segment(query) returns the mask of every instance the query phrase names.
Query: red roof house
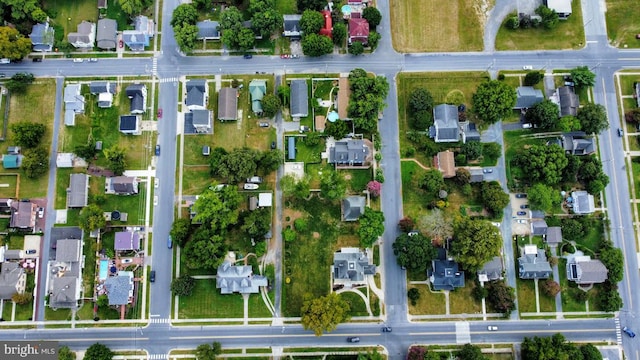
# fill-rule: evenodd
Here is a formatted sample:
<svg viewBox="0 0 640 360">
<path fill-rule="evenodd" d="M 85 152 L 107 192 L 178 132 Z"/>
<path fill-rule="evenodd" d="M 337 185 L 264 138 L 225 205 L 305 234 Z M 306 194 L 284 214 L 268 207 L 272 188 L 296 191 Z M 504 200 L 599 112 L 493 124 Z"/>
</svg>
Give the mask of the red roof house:
<svg viewBox="0 0 640 360">
<path fill-rule="evenodd" d="M 368 38 L 370 30 L 369 29 L 369 25 L 366 19 L 362 18 L 350 18 L 348 27 L 349 31 L 349 43 L 352 43 L 354 41 L 360 42 L 365 44 L 368 42 Z"/>
<path fill-rule="evenodd" d="M 321 12 L 324 17 L 325 21 L 323 28 L 321 28 L 319 34 L 322 35 L 326 36 L 330 38 L 332 37 L 332 21 L 331 14 L 328 10 L 324 10 Z"/>
</svg>

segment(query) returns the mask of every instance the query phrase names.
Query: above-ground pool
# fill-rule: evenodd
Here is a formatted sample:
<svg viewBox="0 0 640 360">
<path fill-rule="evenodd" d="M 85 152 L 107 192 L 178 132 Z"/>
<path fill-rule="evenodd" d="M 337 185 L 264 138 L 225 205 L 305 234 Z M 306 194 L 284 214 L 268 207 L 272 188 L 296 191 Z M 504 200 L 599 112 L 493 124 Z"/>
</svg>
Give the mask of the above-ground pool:
<svg viewBox="0 0 640 360">
<path fill-rule="evenodd" d="M 99 267 L 99 280 L 104 280 L 107 278 L 108 274 L 108 260 L 100 260 Z"/>
</svg>

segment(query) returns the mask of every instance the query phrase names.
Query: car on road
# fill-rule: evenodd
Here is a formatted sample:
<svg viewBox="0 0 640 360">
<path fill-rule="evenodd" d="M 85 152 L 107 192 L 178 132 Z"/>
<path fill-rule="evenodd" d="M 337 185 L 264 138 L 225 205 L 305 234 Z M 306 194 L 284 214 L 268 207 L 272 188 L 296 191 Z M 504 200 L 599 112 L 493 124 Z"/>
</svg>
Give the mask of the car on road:
<svg viewBox="0 0 640 360">
<path fill-rule="evenodd" d="M 288 59 L 289 57 L 289 55 L 287 54 L 281 54 L 280 57 L 282 59 Z"/>
<path fill-rule="evenodd" d="M 498 329 L 498 327 L 496 326 L 489 326 L 487 327 L 488 331 L 497 331 Z"/>
<path fill-rule="evenodd" d="M 523 70 L 533 70 L 533 66 L 531 65 L 524 65 L 523 68 Z"/>
<path fill-rule="evenodd" d="M 31 255 L 36 254 L 37 251 L 34 249 L 29 249 L 25 251 L 26 254 Z"/>
<path fill-rule="evenodd" d="M 154 180 L 154 188 L 158 188 L 159 184 L 159 180 L 160 179 L 156 178 Z"/>
<path fill-rule="evenodd" d="M 518 211 L 517 214 L 519 216 L 524 216 L 526 215 L 526 211 Z"/>
<path fill-rule="evenodd" d="M 163 112 L 162 108 L 158 108 L 157 113 L 157 117 L 158 119 L 162 118 Z"/>
<path fill-rule="evenodd" d="M 151 283 L 155 282 L 155 279 L 156 273 L 153 269 L 152 271 L 150 271 L 149 279 Z"/>
<path fill-rule="evenodd" d="M 123 48 L 124 47 L 124 43 L 123 40 L 119 40 L 119 48 Z"/>
<path fill-rule="evenodd" d="M 521 209 L 528 209 L 529 207 L 529 205 L 527 204 L 523 204 L 525 205 L 521 205 L 520 208 Z"/>
<path fill-rule="evenodd" d="M 259 125 L 260 127 L 265 128 L 269 127 L 271 125 L 267 122 L 260 122 Z"/>
<path fill-rule="evenodd" d="M 392 328 L 389 326 L 386 326 L 382 327 L 382 332 L 392 332 Z"/>
<path fill-rule="evenodd" d="M 158 205 L 158 196 L 156 195 L 154 195 L 153 205 L 156 206 Z"/>
<path fill-rule="evenodd" d="M 91 58 L 90 57 L 89 62 L 98 62 L 98 58 Z"/>
<path fill-rule="evenodd" d="M 246 54 L 242 57 L 244 57 L 244 59 L 252 59 L 252 55 L 250 54 Z"/>
<path fill-rule="evenodd" d="M 618 131 L 618 135 L 619 137 L 623 137 L 624 135 L 623 129 L 619 128 Z"/>
<path fill-rule="evenodd" d="M 625 326 L 625 327 L 622 328 L 622 331 L 630 337 L 633 338 L 637 335 L 632 331 L 632 330 Z"/>
<path fill-rule="evenodd" d="M 574 87 L 575 87 L 575 83 L 572 81 L 565 81 L 564 84 L 565 86 Z"/>
<path fill-rule="evenodd" d="M 517 198 L 527 198 L 527 194 L 522 193 L 518 193 L 514 196 Z"/>
<path fill-rule="evenodd" d="M 32 62 L 42 62 L 42 58 L 34 58 L 33 57 Z"/>
<path fill-rule="evenodd" d="M 5 78 L 6 76 L 6 74 L 4 73 L 0 73 L 0 78 Z"/>
<path fill-rule="evenodd" d="M 258 184 L 246 183 L 245 183 L 243 187 L 246 190 L 255 190 L 259 189 L 259 185 Z"/>
<path fill-rule="evenodd" d="M 159 144 L 157 144 L 155 148 L 155 154 L 156 156 L 160 156 L 160 151 L 161 149 Z"/>
<path fill-rule="evenodd" d="M 74 58 L 73 61 L 75 63 L 82 63 L 83 61 L 83 59 L 81 58 Z"/>
<path fill-rule="evenodd" d="M 293 59 L 298 59 L 299 57 L 299 55 L 297 54 L 292 54 L 291 57 Z"/>
<path fill-rule="evenodd" d="M 171 235 L 169 235 L 168 240 L 168 241 L 167 245 L 169 249 L 172 249 L 172 239 Z"/>
<path fill-rule="evenodd" d="M 489 168 L 485 168 L 487 169 L 483 169 L 483 173 L 493 173 L 493 169 Z"/>
<path fill-rule="evenodd" d="M 348 337 L 347 340 L 347 342 L 354 343 L 360 342 L 360 341 L 359 337 Z"/>
</svg>

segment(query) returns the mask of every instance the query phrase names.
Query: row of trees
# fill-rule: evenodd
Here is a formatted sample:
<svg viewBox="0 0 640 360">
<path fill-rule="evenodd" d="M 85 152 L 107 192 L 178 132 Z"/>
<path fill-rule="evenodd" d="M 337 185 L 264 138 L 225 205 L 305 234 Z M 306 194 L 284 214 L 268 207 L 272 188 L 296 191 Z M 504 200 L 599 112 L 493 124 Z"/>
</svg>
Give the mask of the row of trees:
<svg viewBox="0 0 640 360">
<path fill-rule="evenodd" d="M 528 122 L 543 130 L 557 130 L 565 132 L 581 130 L 588 134 L 597 134 L 609 127 L 605 108 L 599 104 L 589 103 L 579 109 L 576 117 L 570 116 L 559 117 L 559 109 L 558 105 L 550 100 L 546 99 L 528 109 L 525 118 Z"/>
<path fill-rule="evenodd" d="M 223 148 L 218 147 L 213 149 L 210 157 L 211 175 L 223 179 L 233 184 L 240 182 L 259 173 L 266 174 L 276 171 L 283 161 L 283 156 L 281 150 L 261 151 L 245 147 L 241 148 L 236 148 L 229 152 Z"/>
<path fill-rule="evenodd" d="M 526 15 L 521 16 L 513 15 L 508 18 L 505 23 L 506 28 L 513 30 L 520 28 L 523 29 L 543 27 L 548 30 L 554 29 L 559 24 L 559 17 L 556 11 L 541 4 L 534 12 L 540 17 L 540 19 Z"/>
<path fill-rule="evenodd" d="M 594 345 L 590 344 L 577 345 L 566 341 L 565 337 L 562 334 L 558 333 L 550 337 L 536 337 L 531 338 L 525 337 L 521 345 L 521 355 L 523 360 L 552 360 L 563 359 L 586 360 L 602 360 L 602 355 Z"/>
<path fill-rule="evenodd" d="M 385 100 L 389 91 L 389 85 L 386 77 L 369 75 L 364 69 L 358 68 L 351 71 L 349 75 L 349 82 L 352 93 L 349 101 L 348 112 L 349 117 L 351 118 L 356 129 L 368 133 L 374 132 L 377 128 L 379 114 L 385 106 Z"/>
</svg>

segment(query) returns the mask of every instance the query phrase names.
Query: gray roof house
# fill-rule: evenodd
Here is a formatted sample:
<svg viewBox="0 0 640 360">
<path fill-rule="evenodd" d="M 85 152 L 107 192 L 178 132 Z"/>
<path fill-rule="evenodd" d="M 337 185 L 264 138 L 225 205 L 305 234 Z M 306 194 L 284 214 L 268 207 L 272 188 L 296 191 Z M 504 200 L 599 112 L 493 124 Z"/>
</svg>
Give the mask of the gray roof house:
<svg viewBox="0 0 640 360">
<path fill-rule="evenodd" d="M 562 142 L 564 150 L 567 154 L 576 155 L 580 156 L 593 154 L 596 150 L 595 138 L 588 136 L 583 132 L 571 132 L 567 133 L 562 133 Z"/>
<path fill-rule="evenodd" d="M 531 220 L 532 219 L 544 219 L 545 217 L 546 216 L 544 211 L 538 210 L 530 210 L 529 212 Z"/>
<path fill-rule="evenodd" d="M 108 177 L 105 182 L 105 189 L 107 194 L 127 195 L 131 195 L 138 194 L 138 182 L 136 177 L 120 176 L 114 177 Z"/>
<path fill-rule="evenodd" d="M 93 48 L 95 44 L 96 34 L 96 24 L 92 22 L 84 21 L 77 25 L 77 32 L 70 32 L 67 36 L 67 41 L 76 48 Z"/>
<path fill-rule="evenodd" d="M 363 196 L 350 196 L 342 200 L 341 205 L 342 209 L 342 217 L 343 221 L 357 221 L 360 216 L 364 214 L 365 208 L 366 198 Z"/>
<path fill-rule="evenodd" d="M 262 79 L 253 79 L 249 84 L 249 92 L 251 97 L 252 111 L 256 114 L 262 114 L 263 110 L 261 101 L 266 93 L 266 80 Z"/>
<path fill-rule="evenodd" d="M 140 115 L 121 115 L 119 119 L 119 131 L 125 134 L 136 135 L 141 135 L 140 120 Z"/>
<path fill-rule="evenodd" d="M 81 95 L 81 84 L 67 84 L 64 90 L 63 98 L 65 106 L 64 123 L 68 126 L 75 126 L 75 115 L 80 113 L 84 113 L 85 103 L 85 99 L 83 95 Z"/>
<path fill-rule="evenodd" d="M 132 302 L 134 286 L 133 279 L 133 272 L 129 271 L 118 271 L 117 276 L 111 276 L 106 278 L 104 285 L 107 292 L 108 302 L 110 306 L 126 305 Z"/>
<path fill-rule="evenodd" d="M 579 100 L 578 96 L 574 92 L 572 87 L 564 86 L 557 89 L 557 94 L 560 107 L 560 116 L 566 116 L 570 115 L 572 116 L 576 116 L 579 105 Z"/>
<path fill-rule="evenodd" d="M 47 285 L 49 300 L 49 306 L 54 309 L 61 308 L 78 308 L 78 302 L 81 298 L 82 286 L 82 276 L 81 271 L 84 265 L 82 249 L 83 245 L 82 240 L 74 239 L 60 239 L 56 241 L 56 255 L 55 260 L 49 261 L 49 266 Z"/>
<path fill-rule="evenodd" d="M 284 27 L 283 36 L 287 37 L 296 38 L 300 38 L 302 34 L 299 23 L 302 16 L 301 14 L 287 14 L 283 16 L 283 25 Z"/>
<path fill-rule="evenodd" d="M 371 154 L 372 152 L 367 143 L 361 139 L 357 139 L 345 138 L 334 143 L 329 149 L 329 156 L 328 163 L 332 164 L 346 166 L 369 166 L 371 161 Z"/>
<path fill-rule="evenodd" d="M 29 36 L 31 41 L 33 45 L 33 51 L 44 52 L 52 51 L 54 43 L 54 28 L 47 22 L 33 25 L 32 30 Z"/>
<path fill-rule="evenodd" d="M 456 142 L 460 141 L 460 133 L 458 113 L 458 109 L 456 105 L 440 104 L 433 108 L 433 113 L 434 125 L 429 128 L 429 135 L 433 138 L 435 142 Z"/>
<path fill-rule="evenodd" d="M 36 204 L 29 201 L 13 201 L 11 205 L 11 217 L 9 226 L 10 228 L 19 229 L 25 231 L 31 231 L 35 230 L 36 218 L 36 210 L 38 207 Z"/>
<path fill-rule="evenodd" d="M 185 88 L 186 93 L 185 104 L 189 110 L 205 110 L 207 105 L 208 99 L 208 87 L 205 79 L 194 79 L 186 82 Z"/>
<path fill-rule="evenodd" d="M 116 85 L 114 82 L 106 81 L 93 81 L 89 83 L 89 87 L 91 94 L 98 95 L 98 107 L 103 108 L 108 108 L 112 106 L 114 95 L 116 92 Z"/>
<path fill-rule="evenodd" d="M 608 270 L 600 260 L 593 260 L 588 256 L 575 256 L 570 258 L 567 264 L 566 270 L 567 274 L 567 278 L 569 281 L 573 281 L 580 285 L 591 285 L 605 282 L 608 277 Z"/>
<path fill-rule="evenodd" d="M 464 272 L 460 270 L 457 262 L 449 259 L 434 259 L 432 262 L 432 268 L 428 271 L 429 279 L 434 290 L 438 291 L 443 290 L 453 291 L 457 288 L 464 287 L 465 279 Z"/>
<path fill-rule="evenodd" d="M 594 196 L 585 191 L 575 191 L 571 193 L 571 195 L 573 212 L 576 214 L 590 214 L 595 212 L 595 205 Z"/>
<path fill-rule="evenodd" d="M 56 255 L 55 260 L 61 262 L 79 262 L 83 256 L 82 251 L 82 240 L 76 239 L 60 239 L 56 241 Z"/>
<path fill-rule="evenodd" d="M 89 175 L 84 174 L 70 174 L 70 183 L 69 188 L 66 189 L 67 195 L 67 208 L 81 208 L 87 206 L 88 204 Z"/>
<path fill-rule="evenodd" d="M 558 15 L 559 19 L 566 20 L 572 13 L 572 9 L 571 0 L 543 0 L 544 4 L 550 9 L 555 10 Z"/>
<path fill-rule="evenodd" d="M 287 156 L 288 160 L 295 160 L 296 156 L 296 148 L 295 144 L 296 138 L 293 136 L 291 136 L 287 138 Z"/>
<path fill-rule="evenodd" d="M 536 245 L 532 244 L 530 245 L 525 245 L 521 257 L 518 258 L 519 268 L 519 277 L 522 279 L 546 279 L 551 276 L 552 270 L 550 265 L 546 257 L 544 249 L 538 249 Z"/>
<path fill-rule="evenodd" d="M 469 169 L 470 175 L 470 183 L 474 183 L 483 182 L 484 180 L 484 176 L 483 169 L 481 168 L 471 168 Z"/>
<path fill-rule="evenodd" d="M 548 227 L 547 229 L 546 240 L 547 244 L 552 245 L 556 245 L 562 242 L 562 232 L 561 227 L 557 226 L 553 226 L 555 227 Z"/>
<path fill-rule="evenodd" d="M 114 250 L 119 251 L 136 250 L 140 250 L 140 242 L 141 238 L 139 232 L 129 231 L 125 231 L 121 232 L 115 232 Z"/>
<path fill-rule="evenodd" d="M 546 235 L 548 227 L 546 222 L 543 220 L 535 220 L 531 222 L 531 234 L 535 236 L 538 235 Z"/>
<path fill-rule="evenodd" d="M 104 50 L 115 49 L 117 45 L 117 22 L 113 19 L 104 18 L 97 21 L 97 34 L 96 38 L 97 42 L 97 47 Z"/>
<path fill-rule="evenodd" d="M 218 30 L 219 24 L 217 21 L 204 20 L 196 23 L 197 29 L 198 27 L 198 32 L 197 39 L 204 40 L 216 40 L 220 39 L 220 31 Z"/>
<path fill-rule="evenodd" d="M 220 89 L 219 93 L 218 102 L 218 120 L 223 121 L 234 121 L 238 119 L 237 111 L 238 99 L 238 93 L 237 88 L 225 87 Z"/>
<path fill-rule="evenodd" d="M 495 256 L 492 260 L 484 264 L 482 268 L 478 272 L 478 278 L 480 282 L 485 282 L 503 279 L 503 264 L 501 256 Z"/>
<path fill-rule="evenodd" d="M 307 79 L 292 79 L 290 85 L 290 114 L 294 119 L 297 119 L 308 116 L 308 94 Z"/>
<path fill-rule="evenodd" d="M 146 85 L 142 84 L 131 84 L 126 89 L 126 95 L 130 100 L 130 112 L 133 114 L 141 114 L 145 112 L 147 95 L 147 90 Z"/>
<path fill-rule="evenodd" d="M 341 285 L 348 288 L 366 284 L 366 275 L 374 275 L 376 272 L 376 267 L 370 260 L 366 253 L 361 251 L 359 248 L 341 248 L 340 250 L 334 253 L 332 270 L 333 285 Z"/>
<path fill-rule="evenodd" d="M 265 276 L 259 275 L 253 275 L 251 266 L 235 266 L 228 261 L 224 261 L 223 264 L 218 267 L 216 277 L 216 288 L 220 289 L 222 294 L 227 294 L 238 293 L 245 294 L 258 293 L 260 286 L 268 286 L 268 280 Z"/>
<path fill-rule="evenodd" d="M 542 91 L 534 88 L 530 86 L 521 86 L 516 89 L 517 97 L 516 105 L 514 107 L 515 110 L 527 109 L 543 101 L 544 97 Z"/>
<path fill-rule="evenodd" d="M 211 133 L 212 127 L 212 112 L 208 110 L 193 110 L 190 112 L 185 114 L 185 123 L 189 123 L 193 125 L 196 133 Z"/>
<path fill-rule="evenodd" d="M 18 262 L 2 262 L 0 266 L 0 300 L 10 300 L 13 295 L 24 293 L 26 289 L 26 274 Z"/>
<path fill-rule="evenodd" d="M 133 51 L 144 51 L 145 47 L 150 46 L 150 40 L 154 35 L 154 22 L 145 16 L 139 15 L 134 20 L 134 30 L 124 30 L 122 33 L 122 41 Z"/>
</svg>

